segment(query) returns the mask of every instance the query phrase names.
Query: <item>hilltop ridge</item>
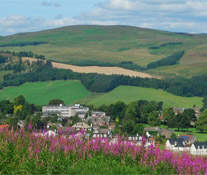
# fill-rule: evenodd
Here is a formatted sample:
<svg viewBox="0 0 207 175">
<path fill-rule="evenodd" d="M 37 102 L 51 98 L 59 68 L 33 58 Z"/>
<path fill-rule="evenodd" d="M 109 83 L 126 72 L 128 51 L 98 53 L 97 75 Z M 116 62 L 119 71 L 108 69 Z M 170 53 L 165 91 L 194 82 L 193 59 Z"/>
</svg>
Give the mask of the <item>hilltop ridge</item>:
<svg viewBox="0 0 207 175">
<path fill-rule="evenodd" d="M 106 63 L 117 64 L 128 61 L 139 66 L 146 67 L 149 63 L 157 61 L 170 56 L 176 53 L 183 51 L 185 52 L 184 56 L 178 61 L 176 65 L 156 67 L 150 71 L 153 72 L 158 72 L 164 74 L 174 74 L 189 77 L 206 73 L 207 59 L 207 35 L 203 34 L 198 34 L 176 33 L 130 26 L 114 26 L 82 25 L 70 26 L 36 32 L 26 33 L 21 33 L 8 36 L 0 37 L 0 50 L 19 51 L 31 51 L 41 55 L 45 55 L 47 59 L 65 63 L 76 64 L 76 65 L 93 63 L 94 65 L 102 63 Z"/>
</svg>

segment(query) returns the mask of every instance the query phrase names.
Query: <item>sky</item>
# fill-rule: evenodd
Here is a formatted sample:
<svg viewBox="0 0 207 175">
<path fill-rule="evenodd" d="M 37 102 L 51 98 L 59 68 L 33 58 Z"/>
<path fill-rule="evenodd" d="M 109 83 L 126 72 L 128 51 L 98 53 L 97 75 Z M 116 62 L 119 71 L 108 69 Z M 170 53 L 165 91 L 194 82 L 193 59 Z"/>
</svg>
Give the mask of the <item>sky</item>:
<svg viewBox="0 0 207 175">
<path fill-rule="evenodd" d="M 0 37 L 17 33 L 38 31 L 43 30 L 65 26 L 74 25 L 85 25 L 87 24 L 91 25 L 95 24 L 100 25 L 127 25 L 148 28 L 156 29 L 174 32 L 197 33 L 207 33 L 207 0 L 0 0 Z"/>
</svg>

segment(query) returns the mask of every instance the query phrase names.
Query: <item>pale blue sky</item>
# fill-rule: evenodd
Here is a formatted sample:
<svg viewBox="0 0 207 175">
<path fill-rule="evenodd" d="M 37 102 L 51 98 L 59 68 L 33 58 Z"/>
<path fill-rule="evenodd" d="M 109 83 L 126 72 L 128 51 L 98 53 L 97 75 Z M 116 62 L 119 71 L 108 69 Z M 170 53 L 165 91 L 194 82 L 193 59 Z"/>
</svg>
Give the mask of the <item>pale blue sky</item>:
<svg viewBox="0 0 207 175">
<path fill-rule="evenodd" d="M 163 30 L 177 32 L 203 33 L 207 33 L 207 0 L 0 0 L 0 36 L 8 35 L 21 32 L 27 32 L 36 31 L 53 28 L 70 25 L 85 24 L 116 25 L 129 25 Z"/>
</svg>

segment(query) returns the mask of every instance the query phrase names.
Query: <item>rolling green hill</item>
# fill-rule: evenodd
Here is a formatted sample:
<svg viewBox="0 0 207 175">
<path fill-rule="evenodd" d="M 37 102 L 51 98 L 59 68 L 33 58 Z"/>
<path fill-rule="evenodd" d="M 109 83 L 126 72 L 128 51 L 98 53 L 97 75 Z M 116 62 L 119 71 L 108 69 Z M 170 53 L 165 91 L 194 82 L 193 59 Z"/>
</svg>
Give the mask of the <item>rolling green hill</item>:
<svg viewBox="0 0 207 175">
<path fill-rule="evenodd" d="M 185 53 L 177 65 L 173 66 L 164 66 L 156 68 L 154 72 L 159 72 L 164 73 L 181 75 L 187 77 L 200 74 L 207 73 L 207 72 L 204 68 L 207 63 L 207 35 L 203 34 L 196 34 L 198 35 L 180 33 L 176 33 L 126 26 L 71 26 L 32 33 L 23 33 L 4 37 L 0 37 L 0 50 L 19 51 L 31 51 L 38 54 L 45 55 L 47 59 L 50 59 L 61 62 L 87 62 L 91 61 L 100 62 L 119 63 L 123 61 L 131 61 L 138 65 L 145 66 L 151 62 L 164 58 L 180 51 L 185 51 Z M 201 69 L 193 69 L 201 64 Z M 179 71 L 174 71 L 174 67 L 178 70 Z"/>
<path fill-rule="evenodd" d="M 6 99 L 11 100 L 19 95 L 24 95 L 27 101 L 31 103 L 43 105 L 44 104 L 48 104 L 48 102 L 52 99 L 62 99 L 65 103 L 66 104 L 71 104 L 83 98 L 89 97 L 91 93 L 85 89 L 83 85 L 78 81 L 50 81 L 48 82 L 44 82 L 26 83 L 20 86 L 16 87 L 12 87 L 4 88 L 4 89 L 0 91 L 0 100 Z"/>
<path fill-rule="evenodd" d="M 162 101 L 164 102 L 163 106 L 166 107 L 170 106 L 173 107 L 175 106 L 180 107 L 189 108 L 193 107 L 193 105 L 200 107 L 202 106 L 202 98 L 198 97 L 184 97 L 176 96 L 174 95 L 161 90 L 157 90 L 155 89 L 138 87 L 126 86 L 120 86 L 110 92 L 103 95 L 92 100 L 88 102 L 88 104 L 92 104 L 96 106 L 97 107 L 102 105 L 103 104 L 108 105 L 114 103 L 118 101 L 122 101 L 128 104 L 129 103 L 133 101 L 142 100 L 155 101 L 160 102 L 158 101 Z"/>
</svg>

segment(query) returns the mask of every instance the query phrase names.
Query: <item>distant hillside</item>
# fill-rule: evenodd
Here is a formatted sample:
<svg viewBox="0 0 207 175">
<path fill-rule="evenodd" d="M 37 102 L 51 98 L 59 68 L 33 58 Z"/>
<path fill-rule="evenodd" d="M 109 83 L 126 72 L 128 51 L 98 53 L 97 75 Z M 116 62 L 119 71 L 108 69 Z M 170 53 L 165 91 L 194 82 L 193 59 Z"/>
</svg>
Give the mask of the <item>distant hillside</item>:
<svg viewBox="0 0 207 175">
<path fill-rule="evenodd" d="M 156 72 L 181 75 L 187 77 L 207 73 L 206 67 L 207 65 L 207 35 L 203 34 L 196 34 L 198 35 L 180 33 L 176 33 L 126 26 L 83 26 L 72 26 L 48 30 L 38 32 L 17 34 L 0 38 L 0 50 L 19 51 L 31 51 L 40 55 L 45 55 L 47 59 L 55 60 L 61 62 L 81 64 L 82 63 L 91 63 L 99 65 L 100 63 L 120 63 L 124 61 L 130 61 L 137 65 L 146 67 L 149 63 L 157 61 L 179 52 L 184 51 L 184 56 L 178 61 L 176 65 L 157 67 L 151 70 L 151 72 Z"/>
</svg>

